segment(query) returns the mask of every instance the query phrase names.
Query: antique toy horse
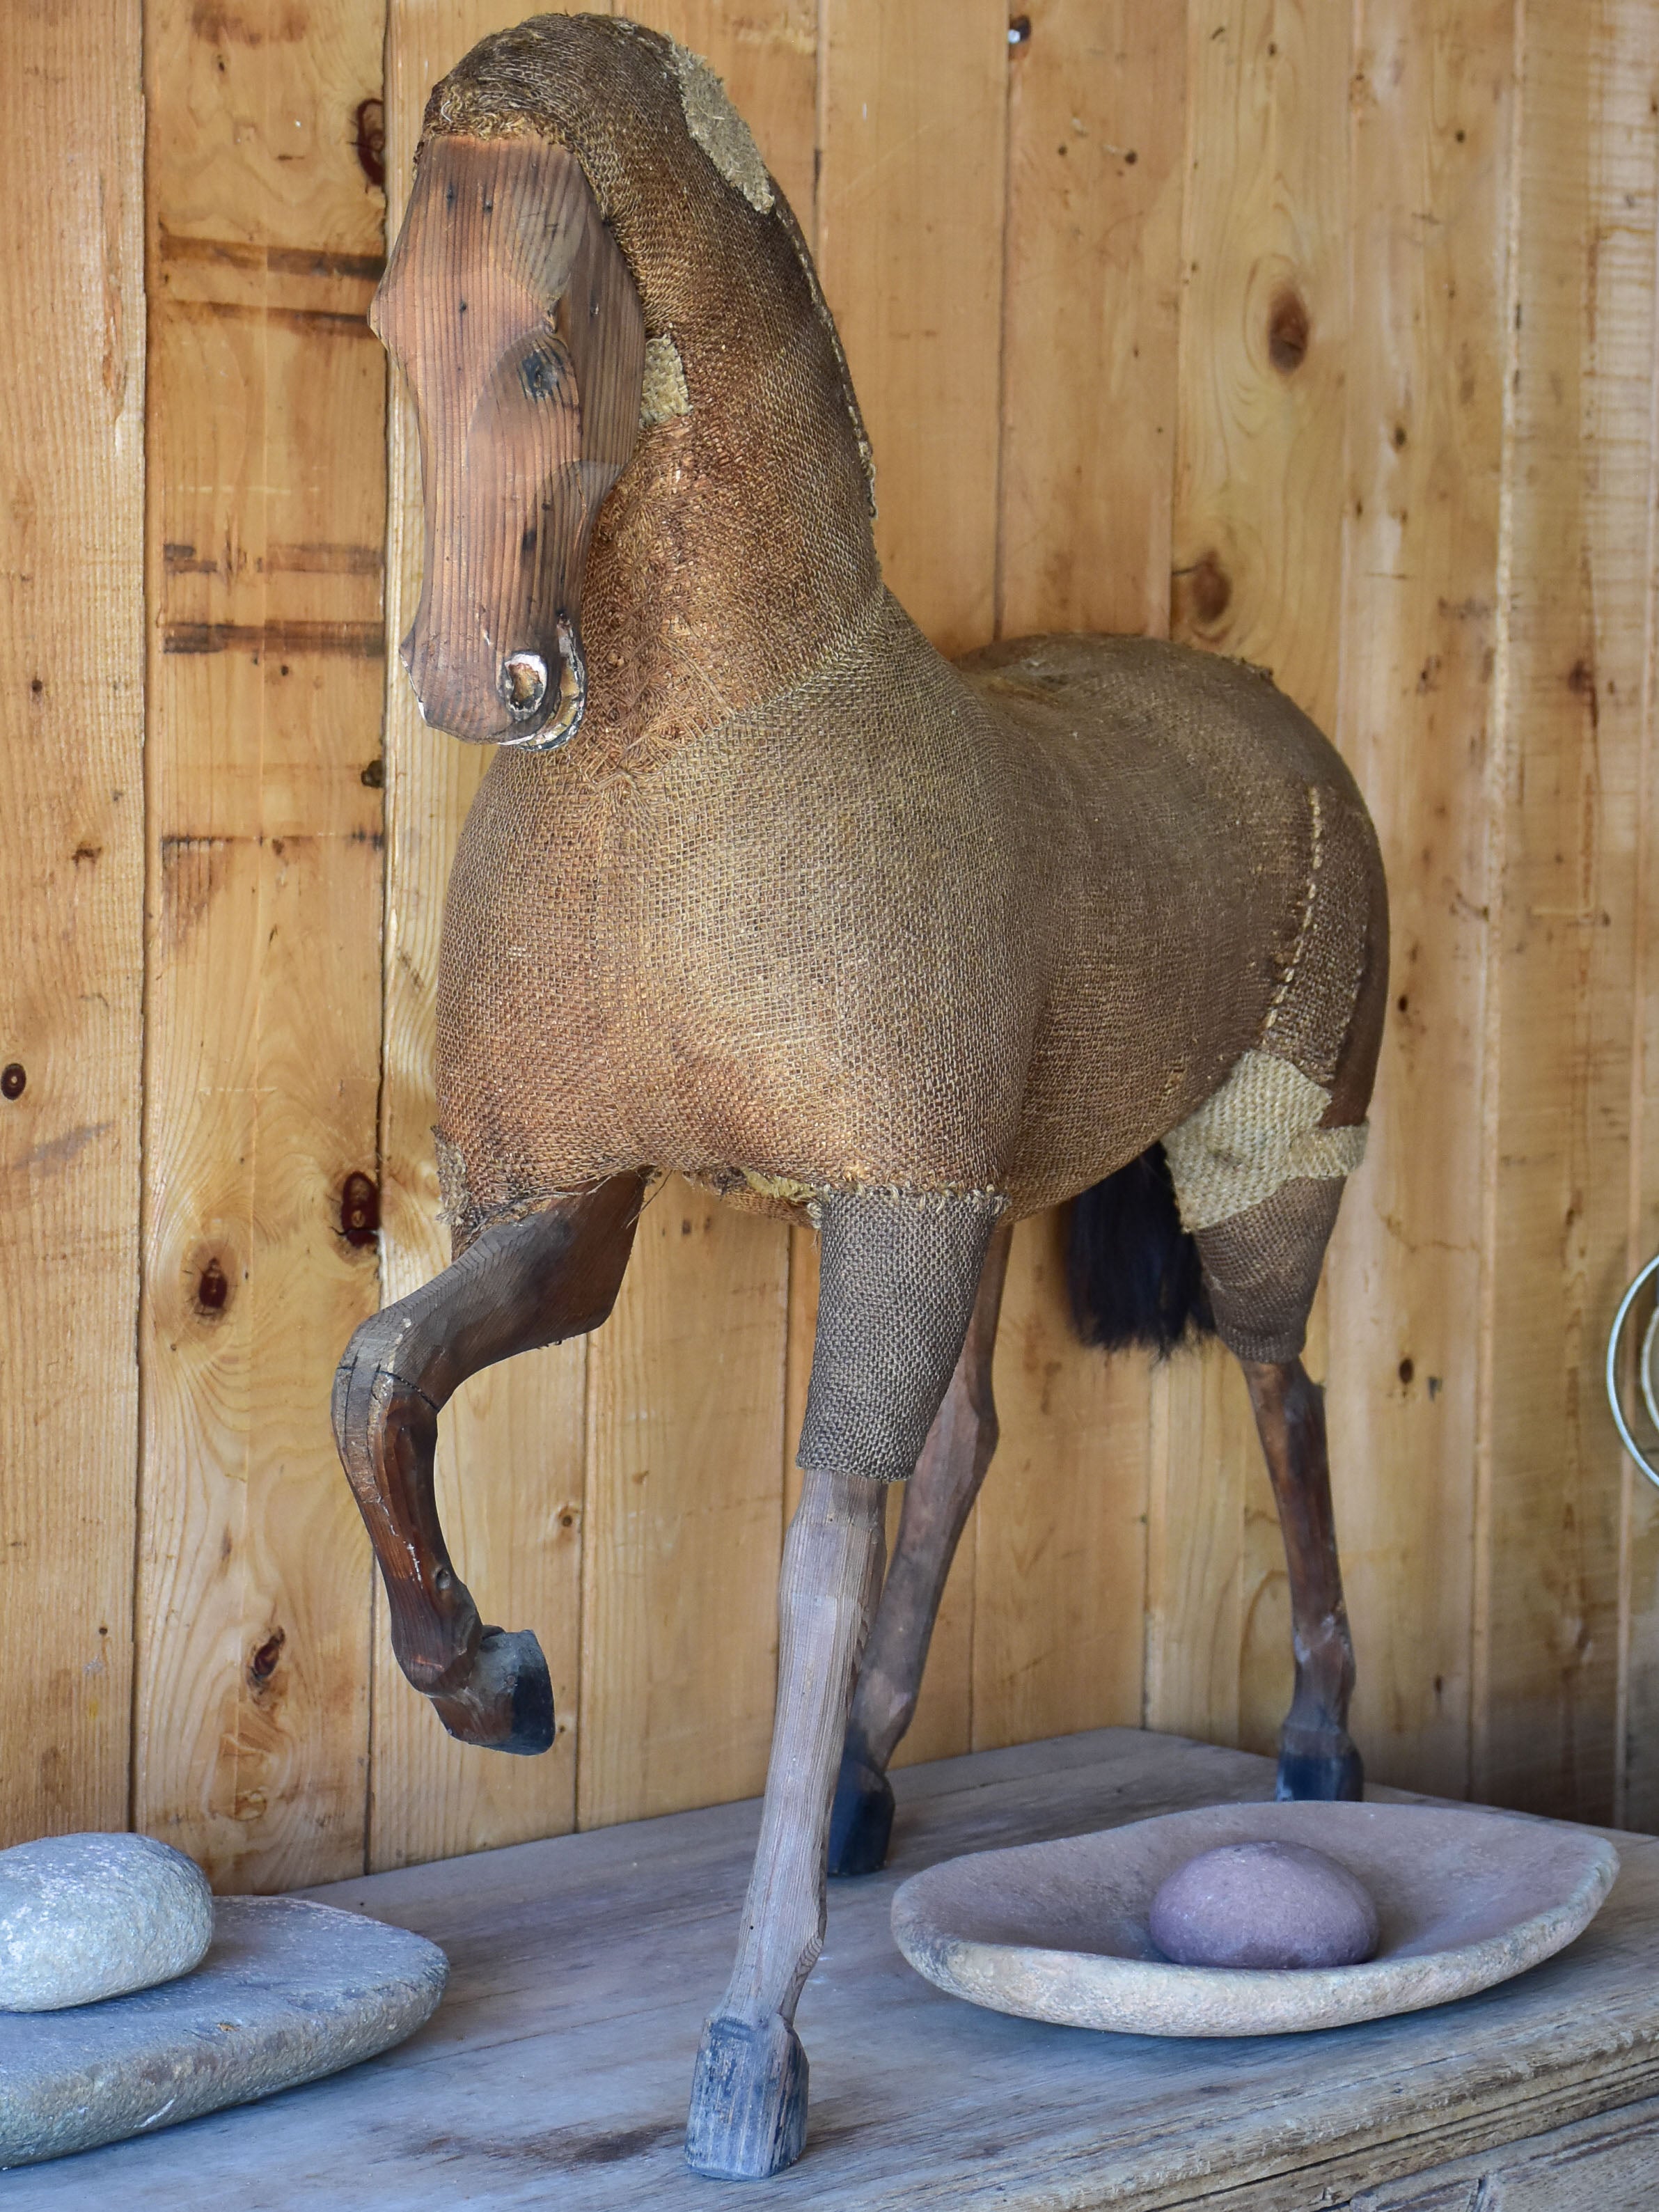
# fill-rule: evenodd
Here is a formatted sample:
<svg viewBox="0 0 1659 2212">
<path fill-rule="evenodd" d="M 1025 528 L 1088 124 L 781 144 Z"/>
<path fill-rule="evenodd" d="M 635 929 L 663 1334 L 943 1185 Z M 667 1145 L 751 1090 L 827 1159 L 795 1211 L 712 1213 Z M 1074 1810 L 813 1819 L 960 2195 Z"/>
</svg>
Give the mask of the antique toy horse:
<svg viewBox="0 0 1659 2212">
<path fill-rule="evenodd" d="M 777 1713 L 759 1844 L 731 1986 L 705 2030 L 693 2088 L 687 2156 L 703 2172 L 760 2176 L 796 2159 L 805 2134 L 806 2062 L 791 2023 L 822 1940 L 831 1796 L 842 1869 L 878 1864 L 887 1840 L 886 1763 L 908 1716 L 949 1557 L 994 1442 L 989 1364 L 1011 1218 L 1077 1195 L 1098 1334 L 1172 1340 L 1202 1303 L 1246 1371 L 1290 1551 L 1297 1672 L 1279 1774 L 1287 1794 L 1358 1795 L 1360 1767 L 1344 1726 L 1353 1670 L 1332 1532 L 1321 1399 L 1297 1356 L 1345 1174 L 1359 1160 L 1386 988 L 1386 914 L 1375 840 L 1352 779 L 1318 732 L 1261 675 L 1146 640 L 1030 638 L 946 665 L 884 589 L 872 544 L 870 458 L 843 358 L 799 230 L 715 77 L 672 43 L 619 20 L 546 17 L 483 42 L 432 94 L 409 213 L 375 307 L 421 416 L 426 483 L 425 590 L 404 655 L 428 720 L 497 750 L 466 825 L 451 880 L 440 980 L 438 1146 L 454 1264 L 356 1332 L 336 1384 L 336 1433 L 384 1575 L 398 1662 L 458 1737 L 512 1752 L 545 1750 L 553 1736 L 550 1680 L 534 1637 L 485 1626 L 449 1561 L 432 1503 L 436 1417 L 461 1381 L 487 1364 L 598 1326 L 616 1298 L 648 1177 L 676 1170 L 739 1204 L 814 1222 L 821 1233 L 821 1304 L 799 1460 L 805 1488 L 785 1545 Z M 882 1579 L 884 1486 L 915 1471 L 925 1443 L 852 1717 L 848 1699 Z"/>
</svg>

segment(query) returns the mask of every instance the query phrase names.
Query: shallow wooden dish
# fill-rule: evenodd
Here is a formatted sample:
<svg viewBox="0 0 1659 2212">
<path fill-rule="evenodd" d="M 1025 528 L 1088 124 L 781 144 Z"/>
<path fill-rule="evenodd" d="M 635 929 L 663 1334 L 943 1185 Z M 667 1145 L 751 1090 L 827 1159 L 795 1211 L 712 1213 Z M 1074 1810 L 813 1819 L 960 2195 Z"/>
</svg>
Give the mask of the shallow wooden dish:
<svg viewBox="0 0 1659 2212">
<path fill-rule="evenodd" d="M 894 1937 L 909 1964 L 939 1987 L 981 2006 L 1053 2022 L 1139 2034 L 1204 2037 L 1285 2033 L 1340 2026 L 1443 2003 L 1505 1980 L 1559 1952 L 1587 1926 L 1610 1891 L 1620 1865 L 1613 1845 L 1588 1830 L 1485 1809 L 1410 1805 L 1295 1802 L 1218 1806 L 1168 1814 L 1084 1836 L 946 1860 L 901 1885 L 891 1905 Z M 1164 1878 L 1194 1855 L 1222 1844 L 1267 1838 L 1297 1842 L 1328 1853 L 1365 1883 L 1376 1905 L 1382 1935 L 1376 1956 L 1358 1966 L 1279 1972 L 1178 1966 L 1161 1958 L 1146 1931 L 1150 1903 Z"/>
</svg>

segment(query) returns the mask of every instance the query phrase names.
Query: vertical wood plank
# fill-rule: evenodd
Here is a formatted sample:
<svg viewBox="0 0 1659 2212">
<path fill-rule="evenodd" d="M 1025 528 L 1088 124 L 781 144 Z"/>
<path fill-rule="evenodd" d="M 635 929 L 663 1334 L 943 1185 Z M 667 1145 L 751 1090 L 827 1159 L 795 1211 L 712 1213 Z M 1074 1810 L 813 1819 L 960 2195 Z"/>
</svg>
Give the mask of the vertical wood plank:
<svg viewBox="0 0 1659 2212">
<path fill-rule="evenodd" d="M 1328 732 L 1336 727 L 1348 299 L 1348 94 L 1352 29 L 1346 10 L 1292 0 L 1193 0 L 1188 20 L 1188 115 L 1171 606 L 1173 635 L 1270 668 L 1279 686 Z M 1271 1749 L 1289 1698 L 1291 1666 L 1287 1583 L 1277 1517 L 1242 1376 L 1219 1346 L 1170 1364 L 1164 1415 L 1168 1460 L 1158 1477 L 1157 1555 L 1174 1583 L 1154 1589 L 1149 1618 L 1149 1718 L 1158 1724 Z"/>
<path fill-rule="evenodd" d="M 1495 1097 L 1485 1622 L 1474 1758 L 1476 1794 L 1504 1803 L 1603 1821 L 1614 1812 L 1620 1461 L 1599 1386 L 1607 1327 L 1625 1282 L 1643 755 L 1654 318 L 1655 82 L 1659 81 L 1659 21 L 1623 0 L 1525 0 L 1512 299 L 1514 363 L 1505 462 L 1507 556 L 1499 662 L 1504 720 L 1492 1066 Z"/>
<path fill-rule="evenodd" d="M 1184 29 L 1181 9 L 1141 7 L 1128 0 L 1048 0 L 1028 13 L 1029 35 L 1010 49 L 998 629 L 1006 637 L 1053 629 L 1166 634 L 1168 622 L 1183 139 Z"/>
<path fill-rule="evenodd" d="M 1626 1269 L 1632 1276 L 1659 1248 L 1659 1093 L 1650 1076 L 1659 1066 L 1659 915 L 1655 872 L 1656 709 L 1659 708 L 1659 349 L 1650 349 L 1650 394 L 1646 460 L 1646 592 L 1643 605 L 1644 651 L 1640 698 L 1641 750 L 1634 809 L 1638 875 L 1633 927 L 1636 980 L 1632 1060 Z M 1625 1465 L 1621 1492 L 1616 1821 L 1647 1832 L 1659 1830 L 1659 1493 L 1633 1466 Z M 1627 76 L 1620 80 L 1639 101 L 1645 96 L 1648 118 L 1659 112 L 1659 89 L 1652 64 L 1644 62 L 1647 10 L 1637 9 L 1633 20 L 1621 13 L 1616 35 L 1632 52 Z M 1626 135 L 1630 130 L 1628 105 L 1619 118 Z M 1659 298 L 1649 308 L 1659 321 Z"/>
<path fill-rule="evenodd" d="M 975 1750 L 1105 1725 L 1139 1725 L 1142 1716 L 1149 1370 L 1139 1354 L 1111 1359 L 1079 1342 L 1066 1312 L 1064 1278 L 1065 1212 L 1058 1209 L 1018 1225 L 1010 1263 L 993 1378 L 1001 1437 L 978 1510 L 975 1564 L 972 1729 Z"/>
<path fill-rule="evenodd" d="M 5 1561 L 4 1668 L 13 1691 L 0 1723 L 0 1847 L 46 1832 L 125 1826 L 128 1807 L 134 1525 L 137 1459 L 137 1321 L 143 934 L 143 545 L 144 370 L 141 10 L 125 4 L 15 7 L 0 27 L 9 112 L 0 163 L 6 209 L 8 313 L 0 338 L 0 480 L 3 481 L 5 576 L 0 613 L 0 820 L 7 895 L 0 908 L 0 1064 L 11 1071 L 0 1097 L 0 1214 L 7 1224 L 0 1296 L 7 1377 L 0 1410 L 0 1557 Z"/>
<path fill-rule="evenodd" d="M 900 9 L 873 0 L 823 0 L 817 252 L 823 289 L 836 319 L 876 459 L 878 544 L 889 585 L 939 649 L 954 653 L 986 642 L 994 631 L 1007 38 L 1005 0 L 915 0 Z"/>
<path fill-rule="evenodd" d="M 368 1856 L 376 1869 L 568 1831 L 575 1818 L 586 1343 L 580 1341 L 518 1358 L 467 1382 L 441 1421 L 436 1501 L 459 1569 L 492 1620 L 535 1630 L 550 1668 L 558 1728 L 554 1750 L 538 1760 L 489 1756 L 447 1737 L 428 1703 L 404 1681 L 390 1649 L 382 1593 L 374 1588 L 373 1795 Z M 448 1263 L 433 1146 L 437 953 L 445 895 L 455 841 L 490 755 L 423 724 L 400 662 L 388 657 L 385 706 L 387 861 L 381 1103 L 383 1297 L 405 1297 Z M 432 86 L 481 38 L 523 19 L 515 0 L 392 0 L 386 25 L 386 155 L 388 237 L 402 222 L 426 99 Z M 419 445 L 412 407 L 395 379 L 388 405 L 387 640 L 404 635 L 419 598 L 422 542 Z"/>
<path fill-rule="evenodd" d="M 356 157 L 356 117 L 380 89 L 380 19 L 341 1 L 289 10 L 256 39 L 234 14 L 162 2 L 146 11 L 150 336 L 149 1005 L 143 1316 L 144 1452 L 138 1584 L 136 1808 L 139 1824 L 193 1852 L 222 1886 L 259 1890 L 353 1873 L 363 1865 L 368 1719 L 368 1558 L 328 1429 L 331 1374 L 349 1330 L 375 1301 L 376 1255 L 341 1233 L 344 1178 L 374 1174 L 379 1043 L 380 610 L 383 366 L 363 317 L 382 249 L 382 200 Z"/>
<path fill-rule="evenodd" d="M 616 1312 L 594 1340 L 591 1355 L 582 1635 L 583 1723 L 580 1747 L 580 1825 L 590 1827 L 753 1794 L 764 1780 L 775 1679 L 787 1288 L 785 1237 L 778 1224 L 740 1213 L 671 1177 L 647 1202 Z"/>
<path fill-rule="evenodd" d="M 1029 14 L 1030 34 L 1011 50 L 998 616 L 1003 635 L 1072 628 L 1161 633 L 1167 629 L 1183 135 L 1184 28 L 1181 11 L 1052 0 Z M 1141 1717 L 1152 1373 L 1140 1356 L 1109 1361 L 1077 1341 L 1064 1294 L 1063 1214 L 1022 1224 L 1013 1242 L 994 1379 L 1002 1439 L 975 1521 L 972 1741 L 979 1747 Z"/>
<path fill-rule="evenodd" d="M 1373 1778 L 1462 1796 L 1468 1785 L 1478 1355 L 1486 1157 L 1482 1080 L 1490 927 L 1487 843 L 1503 423 L 1504 240 L 1513 62 L 1508 0 L 1368 0 L 1355 58 L 1343 628 L 1337 735 L 1376 820 L 1389 874 L 1392 914 L 1391 1005 L 1364 1170 L 1352 1181 L 1328 1269 L 1333 1312 L 1328 1413 L 1346 1586 L 1361 1662 L 1353 1728 Z"/>
</svg>

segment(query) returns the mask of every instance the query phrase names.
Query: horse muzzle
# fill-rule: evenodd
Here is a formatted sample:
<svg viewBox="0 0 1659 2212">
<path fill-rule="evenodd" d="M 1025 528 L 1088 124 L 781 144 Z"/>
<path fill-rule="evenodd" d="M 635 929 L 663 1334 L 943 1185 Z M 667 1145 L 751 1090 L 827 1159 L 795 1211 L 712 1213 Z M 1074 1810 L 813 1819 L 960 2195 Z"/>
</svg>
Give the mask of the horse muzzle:
<svg viewBox="0 0 1659 2212">
<path fill-rule="evenodd" d="M 431 635 L 419 620 L 403 644 L 401 654 L 424 721 L 461 740 L 531 751 L 553 751 L 568 744 L 580 727 L 586 702 L 586 676 L 578 627 L 573 617 L 562 612 L 555 618 L 551 635 L 500 653 L 482 635 L 470 651 L 458 653 Z"/>
</svg>

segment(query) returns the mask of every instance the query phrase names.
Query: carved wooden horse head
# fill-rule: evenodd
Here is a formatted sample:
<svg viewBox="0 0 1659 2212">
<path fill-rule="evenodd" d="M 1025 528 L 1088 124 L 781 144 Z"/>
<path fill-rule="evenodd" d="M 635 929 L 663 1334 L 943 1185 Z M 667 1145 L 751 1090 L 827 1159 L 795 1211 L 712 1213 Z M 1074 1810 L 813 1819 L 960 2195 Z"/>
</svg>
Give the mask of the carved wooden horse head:
<svg viewBox="0 0 1659 2212">
<path fill-rule="evenodd" d="M 401 651 L 425 720 L 461 739 L 542 749 L 568 743 L 581 722 L 586 687 L 579 626 L 585 566 L 596 514 L 635 450 L 646 338 L 637 290 L 573 152 L 534 137 L 479 141 L 445 134 L 426 146 L 401 232 L 370 317 L 403 372 L 419 420 L 424 483 L 424 569 L 420 605 Z"/>
<path fill-rule="evenodd" d="M 761 2176 L 797 2158 L 805 2136 L 807 2064 L 792 2022 L 823 1933 L 826 1854 L 847 1874 L 881 1863 L 893 1814 L 885 1769 L 909 1717 L 950 1557 L 996 1442 L 989 1374 L 1010 1219 L 1080 1194 L 1085 1303 L 1102 1341 L 1172 1342 L 1200 1306 L 1243 1365 L 1286 1534 L 1297 1648 L 1279 1778 L 1285 1795 L 1357 1796 L 1360 1764 L 1345 1726 L 1353 1666 L 1332 1529 L 1322 1404 L 1298 1355 L 1343 1177 L 1358 1161 L 1386 994 L 1386 913 L 1374 836 L 1346 769 L 1290 701 L 1240 665 L 1144 640 L 1025 639 L 947 665 L 883 588 L 871 533 L 869 454 L 841 351 L 798 227 L 714 77 L 693 56 L 623 20 L 549 16 L 484 42 L 433 94 L 414 196 L 376 310 L 421 412 L 428 532 L 425 589 L 404 656 L 428 720 L 496 750 L 457 851 L 439 967 L 437 1141 L 454 1262 L 356 1332 L 336 1380 L 335 1431 L 385 1578 L 398 1660 L 456 1736 L 510 1753 L 552 1744 L 551 1685 L 535 1637 L 487 1626 L 448 1559 L 433 1499 L 437 1416 L 461 1380 L 492 1361 L 597 1327 L 617 1297 L 647 1177 L 667 1170 L 821 1231 L 820 1298 L 796 1513 L 784 1546 L 778 1705 L 760 1842 L 731 1984 L 703 2034 L 687 2148 L 701 2172 Z M 897 1552 L 882 1587 L 884 1485 L 909 1478 Z"/>
</svg>

